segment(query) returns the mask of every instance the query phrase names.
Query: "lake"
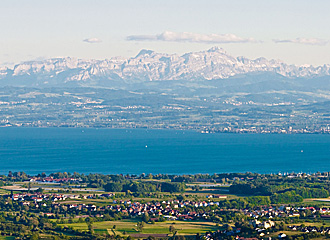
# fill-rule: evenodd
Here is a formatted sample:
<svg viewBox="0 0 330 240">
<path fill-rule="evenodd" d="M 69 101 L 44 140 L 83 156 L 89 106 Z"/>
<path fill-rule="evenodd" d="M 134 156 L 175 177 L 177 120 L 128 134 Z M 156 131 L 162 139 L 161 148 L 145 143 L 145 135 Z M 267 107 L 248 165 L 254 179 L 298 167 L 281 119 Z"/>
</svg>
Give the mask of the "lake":
<svg viewBox="0 0 330 240">
<path fill-rule="evenodd" d="M 198 173 L 251 172 L 266 173 L 305 172 L 330 171 L 330 135 L 322 135 L 300 134 L 295 135 L 267 134 L 232 134 L 228 133 L 204 134 L 192 131 L 129 129 L 89 129 L 67 128 L 0 128 L 0 174 L 6 174 L 10 171 L 23 171 L 29 174 L 59 172 L 99 173 L 110 174 L 135 174 L 146 173 L 191 174 Z"/>
</svg>

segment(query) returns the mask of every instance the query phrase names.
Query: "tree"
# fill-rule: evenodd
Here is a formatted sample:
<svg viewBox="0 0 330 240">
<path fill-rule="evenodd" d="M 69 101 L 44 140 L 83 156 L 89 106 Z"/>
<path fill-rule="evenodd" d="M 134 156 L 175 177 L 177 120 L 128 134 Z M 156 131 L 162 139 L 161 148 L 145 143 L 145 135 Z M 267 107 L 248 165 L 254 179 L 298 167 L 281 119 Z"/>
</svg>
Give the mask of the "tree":
<svg viewBox="0 0 330 240">
<path fill-rule="evenodd" d="M 35 191 L 38 193 L 43 193 L 44 190 L 40 187 Z"/>
<path fill-rule="evenodd" d="M 137 224 L 137 228 L 140 233 L 143 229 L 144 225 L 144 223 L 142 222 L 138 222 Z"/>
<path fill-rule="evenodd" d="M 229 231 L 232 231 L 234 229 L 229 225 L 227 225 L 227 229 L 225 230 Z"/>
<path fill-rule="evenodd" d="M 196 235 L 196 240 L 200 240 L 200 234 L 198 232 Z"/>
<path fill-rule="evenodd" d="M 93 227 L 91 222 L 89 222 L 87 223 L 89 232 L 92 234 L 94 233 Z"/>
<path fill-rule="evenodd" d="M 177 200 L 182 201 L 184 200 L 184 196 L 182 195 L 177 195 Z"/>
<path fill-rule="evenodd" d="M 172 223 L 169 227 L 169 232 L 174 234 L 176 230 L 173 224 Z"/>
<path fill-rule="evenodd" d="M 38 233 L 33 233 L 33 234 L 30 239 L 33 240 L 38 240 L 39 238 L 39 237 Z"/>
<path fill-rule="evenodd" d="M 93 223 L 93 219 L 89 217 L 87 217 L 86 219 L 85 217 L 85 222 L 88 223 Z"/>
<path fill-rule="evenodd" d="M 172 192 L 170 193 L 177 192 L 184 192 L 185 188 L 185 184 L 183 183 L 174 183 L 165 182 L 161 183 L 161 191 L 164 192 Z"/>
<path fill-rule="evenodd" d="M 122 184 L 115 182 L 117 183 L 108 183 L 105 185 L 104 186 L 105 191 L 116 192 L 121 192 L 123 188 L 122 185 Z"/>
<path fill-rule="evenodd" d="M 145 212 L 142 218 L 142 220 L 146 223 L 148 223 L 150 219 L 149 214 L 146 212 Z"/>
<path fill-rule="evenodd" d="M 185 237 L 182 235 L 176 235 L 174 238 L 174 240 L 185 240 Z"/>
<path fill-rule="evenodd" d="M 200 186 L 198 185 L 194 185 L 196 186 L 192 186 L 192 190 L 197 191 L 201 190 L 200 189 Z"/>
</svg>

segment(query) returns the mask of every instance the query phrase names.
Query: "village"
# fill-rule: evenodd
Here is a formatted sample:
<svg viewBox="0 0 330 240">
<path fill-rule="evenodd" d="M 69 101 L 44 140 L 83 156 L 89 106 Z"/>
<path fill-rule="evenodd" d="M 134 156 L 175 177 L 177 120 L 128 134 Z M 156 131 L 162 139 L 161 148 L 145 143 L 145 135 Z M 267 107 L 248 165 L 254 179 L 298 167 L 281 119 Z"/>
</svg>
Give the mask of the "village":
<svg viewBox="0 0 330 240">
<path fill-rule="evenodd" d="M 124 239 L 129 238 L 146 239 L 150 237 L 158 239 L 167 239 L 178 236 L 193 240 L 197 238 L 210 240 L 225 239 L 297 239 L 304 237 L 323 239 L 330 235 L 330 211 L 328 185 L 329 173 L 281 173 L 264 175 L 251 173 L 237 174 L 191 175 L 153 175 L 149 174 L 133 175 L 118 175 L 54 173 L 47 175 L 43 173 L 33 176 L 20 172 L 11 173 L 1 177 L 0 214 L 8 223 L 2 229 L 8 229 L 10 222 L 27 225 L 32 229 L 43 229 L 39 234 L 45 234 L 50 228 L 56 234 L 103 237 Z M 7 237 L 8 232 L 2 231 Z"/>
<path fill-rule="evenodd" d="M 121 199 L 116 199 L 116 193 L 88 194 L 68 194 L 46 193 L 17 193 L 8 196 L 2 195 L 3 198 L 10 198 L 15 202 L 24 207 L 28 206 L 30 211 L 40 209 L 39 214 L 43 215 L 51 219 L 58 219 L 59 215 L 65 213 L 64 218 L 66 223 L 73 222 L 73 219 L 80 219 L 93 217 L 103 222 L 110 219 L 105 217 L 110 212 L 117 214 L 122 218 L 129 219 L 139 219 L 146 215 L 148 216 L 148 221 L 152 223 L 156 222 L 171 221 L 214 221 L 214 216 L 225 214 L 228 212 L 235 212 L 239 214 L 243 214 L 247 220 L 250 228 L 254 230 L 257 237 L 262 238 L 268 235 L 277 224 L 288 219 L 325 219 L 330 218 L 330 207 L 304 206 L 291 206 L 287 205 L 250 207 L 243 209 L 225 209 L 221 208 L 221 201 L 226 201 L 227 196 L 223 195 L 207 195 L 205 200 L 201 201 L 181 200 L 176 199 L 170 200 L 141 202 Z M 294 224 L 290 224 L 282 228 L 287 231 L 305 233 L 317 233 L 325 235 L 330 235 L 330 227 L 321 226 L 306 226 L 298 221 Z M 234 226 L 206 233 L 205 238 L 210 240 L 219 235 L 228 236 L 233 236 L 237 239 L 246 239 L 239 236 L 243 233 L 241 227 Z M 85 200 L 96 200 L 101 199 L 105 200 L 110 204 L 104 205 L 82 203 Z M 227 222 L 218 222 L 219 226 L 226 226 Z M 278 238 L 285 238 L 287 234 L 281 233 Z M 45 213 L 46 209 L 51 211 Z M 80 200 L 81 203 L 75 202 Z"/>
</svg>

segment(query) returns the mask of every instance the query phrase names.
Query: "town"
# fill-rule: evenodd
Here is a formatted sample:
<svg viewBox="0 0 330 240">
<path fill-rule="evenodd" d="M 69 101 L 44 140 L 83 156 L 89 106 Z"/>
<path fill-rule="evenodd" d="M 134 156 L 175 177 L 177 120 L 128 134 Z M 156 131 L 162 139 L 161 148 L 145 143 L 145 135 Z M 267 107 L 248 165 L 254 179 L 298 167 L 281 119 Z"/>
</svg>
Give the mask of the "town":
<svg viewBox="0 0 330 240">
<path fill-rule="evenodd" d="M 44 89 L 9 87 L 2 87 L 0 93 L 0 126 L 5 127 L 60 127 L 83 128 L 125 128 L 129 129 L 136 128 L 191 130 L 206 133 L 266 133 L 293 134 L 330 133 L 330 125 L 326 103 L 320 103 L 315 110 L 315 105 L 308 105 L 304 102 L 282 102 L 277 104 L 245 100 L 238 100 L 234 97 L 230 97 L 231 100 L 227 100 L 227 96 L 212 97 L 198 96 L 192 98 L 184 96 L 180 98 L 175 94 L 164 92 L 148 92 L 144 91 L 138 92 L 120 90 L 93 88 L 78 88 L 66 89 L 58 88 Z"/>
</svg>

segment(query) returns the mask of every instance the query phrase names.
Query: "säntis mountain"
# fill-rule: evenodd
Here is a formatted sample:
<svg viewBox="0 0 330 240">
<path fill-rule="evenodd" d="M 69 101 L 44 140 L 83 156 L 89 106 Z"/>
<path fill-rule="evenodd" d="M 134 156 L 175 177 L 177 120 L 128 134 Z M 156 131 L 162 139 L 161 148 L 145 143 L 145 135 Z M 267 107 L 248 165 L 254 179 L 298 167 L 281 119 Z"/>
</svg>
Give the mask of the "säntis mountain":
<svg viewBox="0 0 330 240">
<path fill-rule="evenodd" d="M 330 75 L 330 65 L 325 65 L 316 67 L 310 66 L 303 66 L 289 65 L 277 60 L 268 60 L 264 58 L 260 58 L 253 60 L 242 57 L 234 57 L 227 54 L 224 50 L 215 47 L 205 51 L 189 53 L 183 55 L 158 53 L 150 50 L 141 50 L 137 56 L 130 58 L 124 58 L 116 57 L 105 60 L 82 60 L 68 57 L 66 58 L 57 58 L 40 61 L 35 61 L 25 62 L 17 65 L 12 69 L 4 68 L 0 69 L 0 86 L 46 87 L 54 86 L 65 87 L 73 87 L 77 86 L 94 87 L 121 87 L 125 85 L 144 83 L 155 81 L 167 81 L 171 80 L 186 81 L 199 81 L 223 79 L 254 73 L 270 73 L 290 79 L 299 78 L 310 78 L 326 76 Z"/>
</svg>

